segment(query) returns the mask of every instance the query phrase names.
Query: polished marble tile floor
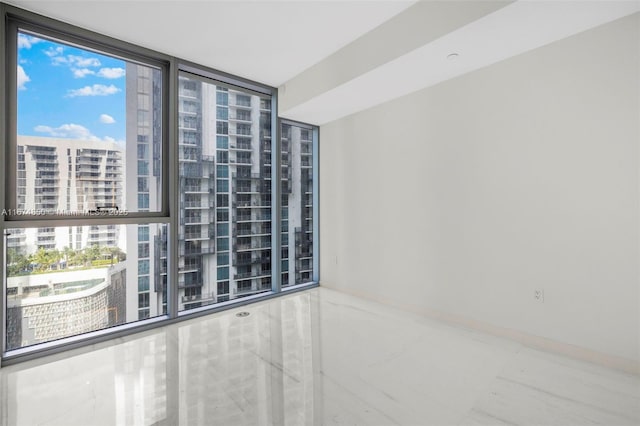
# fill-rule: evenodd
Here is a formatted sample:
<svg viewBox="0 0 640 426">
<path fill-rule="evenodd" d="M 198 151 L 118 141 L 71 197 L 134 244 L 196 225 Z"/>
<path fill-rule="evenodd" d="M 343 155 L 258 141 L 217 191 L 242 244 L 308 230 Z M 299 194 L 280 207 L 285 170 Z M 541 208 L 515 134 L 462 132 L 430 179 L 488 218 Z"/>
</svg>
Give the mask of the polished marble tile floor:
<svg viewBox="0 0 640 426">
<path fill-rule="evenodd" d="M 640 377 L 525 347 L 518 343 L 459 328 L 323 288 L 318 288 L 169 326 L 85 349 L 0 369 L 0 424 L 4 425 L 336 425 L 640 425 Z M 250 312 L 248 317 L 236 317 L 239 310 Z"/>
</svg>

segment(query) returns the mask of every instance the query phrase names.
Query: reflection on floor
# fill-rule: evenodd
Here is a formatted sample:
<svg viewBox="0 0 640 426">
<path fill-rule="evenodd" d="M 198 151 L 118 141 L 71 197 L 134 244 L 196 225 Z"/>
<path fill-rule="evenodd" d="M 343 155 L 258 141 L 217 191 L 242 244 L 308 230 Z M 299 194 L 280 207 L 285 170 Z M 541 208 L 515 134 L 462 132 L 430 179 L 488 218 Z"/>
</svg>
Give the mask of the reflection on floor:
<svg viewBox="0 0 640 426">
<path fill-rule="evenodd" d="M 53 361 L 39 360 L 0 369 L 0 417 L 2 426 L 15 425 L 335 425 L 640 425 L 640 377 L 527 348 L 513 342 L 454 327 L 357 298 L 320 288 L 165 327 L 90 351 L 72 352 Z M 250 312 L 248 317 L 236 317 L 238 310 Z"/>
</svg>

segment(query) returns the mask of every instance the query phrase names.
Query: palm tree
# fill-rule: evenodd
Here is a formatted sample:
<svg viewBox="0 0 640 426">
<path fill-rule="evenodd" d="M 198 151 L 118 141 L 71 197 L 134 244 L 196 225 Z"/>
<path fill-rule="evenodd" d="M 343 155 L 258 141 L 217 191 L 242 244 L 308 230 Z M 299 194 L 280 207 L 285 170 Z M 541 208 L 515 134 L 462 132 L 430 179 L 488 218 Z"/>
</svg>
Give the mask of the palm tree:
<svg viewBox="0 0 640 426">
<path fill-rule="evenodd" d="M 109 255 L 113 264 L 114 257 L 117 263 L 122 261 L 125 260 L 125 255 L 123 251 L 118 247 L 110 247 L 109 250 Z"/>
<path fill-rule="evenodd" d="M 63 249 L 63 254 L 65 261 L 65 267 L 68 268 L 69 268 L 70 264 L 70 258 L 71 260 L 73 253 L 74 255 L 74 250 L 69 247 L 70 246 L 65 246 Z"/>
<path fill-rule="evenodd" d="M 7 251 L 7 276 L 13 276 L 17 275 L 20 271 L 20 256 L 25 257 L 18 252 L 15 248 L 9 248 Z"/>
<path fill-rule="evenodd" d="M 16 270 L 17 268 L 17 273 L 20 273 L 28 270 L 30 264 L 30 260 L 29 257 L 20 252 L 17 252 L 14 259 Z"/>
<path fill-rule="evenodd" d="M 93 246 L 86 248 L 85 251 L 87 258 L 88 265 L 86 266 L 91 266 L 92 262 L 99 259 L 100 258 L 101 250 L 100 246 L 96 245 L 93 245 Z"/>
<path fill-rule="evenodd" d="M 59 269 L 60 261 L 62 260 L 63 256 L 63 255 L 58 249 L 54 249 L 49 252 L 50 257 L 51 261 L 51 265 L 55 264 L 56 265 L 56 269 Z"/>
<path fill-rule="evenodd" d="M 50 268 L 53 263 L 55 263 L 55 259 L 54 255 L 50 252 L 41 247 L 40 247 L 33 256 L 33 261 L 38 264 L 38 267 L 41 272 L 43 272 Z"/>
</svg>

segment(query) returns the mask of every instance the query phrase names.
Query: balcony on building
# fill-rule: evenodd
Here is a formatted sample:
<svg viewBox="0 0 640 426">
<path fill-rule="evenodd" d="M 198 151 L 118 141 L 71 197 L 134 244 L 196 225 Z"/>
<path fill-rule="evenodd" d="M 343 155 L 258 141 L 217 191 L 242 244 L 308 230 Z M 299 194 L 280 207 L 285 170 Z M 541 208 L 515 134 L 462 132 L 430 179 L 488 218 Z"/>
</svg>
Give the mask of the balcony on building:
<svg viewBox="0 0 640 426">
<path fill-rule="evenodd" d="M 236 138 L 235 142 L 230 142 L 229 145 L 229 150 L 244 151 L 253 151 L 251 139 L 246 137 L 238 136 L 236 136 Z"/>
<path fill-rule="evenodd" d="M 235 99 L 233 103 L 228 106 L 246 108 L 251 108 L 251 98 L 250 96 L 237 93 L 235 93 Z"/>
</svg>

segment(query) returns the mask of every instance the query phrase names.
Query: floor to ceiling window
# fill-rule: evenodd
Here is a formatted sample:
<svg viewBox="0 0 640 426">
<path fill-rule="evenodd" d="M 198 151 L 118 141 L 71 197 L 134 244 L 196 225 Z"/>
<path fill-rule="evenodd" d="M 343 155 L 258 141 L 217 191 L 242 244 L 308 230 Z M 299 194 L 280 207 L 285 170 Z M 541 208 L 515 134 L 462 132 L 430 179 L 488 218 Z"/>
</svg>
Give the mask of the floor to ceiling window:
<svg viewBox="0 0 640 426">
<path fill-rule="evenodd" d="M 0 146 L 4 164 L 1 228 L 4 239 L 0 253 L 6 259 L 3 279 L 2 354 L 5 361 L 105 338 L 113 332 L 123 333 L 260 298 L 318 282 L 317 245 L 317 164 L 318 128 L 306 124 L 277 120 L 277 89 L 201 67 L 29 13 L 10 6 L 0 5 L 7 20 L 1 35 L 5 64 L 3 131 Z"/>
<path fill-rule="evenodd" d="M 179 78 L 178 136 L 179 150 L 179 207 L 178 264 L 179 310 L 186 310 L 270 291 L 272 290 L 271 259 L 271 96 L 252 94 L 237 87 L 233 87 L 182 72 Z"/>
<path fill-rule="evenodd" d="M 166 293 L 162 271 L 166 269 L 166 256 L 168 225 L 157 220 L 162 211 L 163 195 L 162 64 L 136 61 L 86 47 L 51 32 L 16 28 L 15 49 L 17 62 L 15 132 L 8 140 L 7 149 L 9 153 L 6 181 L 8 190 L 5 233 L 6 263 L 6 351 L 129 323 L 162 314 Z"/>
<path fill-rule="evenodd" d="M 304 124 L 284 121 L 281 125 L 281 166 L 282 222 L 282 286 L 285 287 L 312 282 L 314 278 L 314 219 L 314 180 L 314 129 Z"/>
</svg>

